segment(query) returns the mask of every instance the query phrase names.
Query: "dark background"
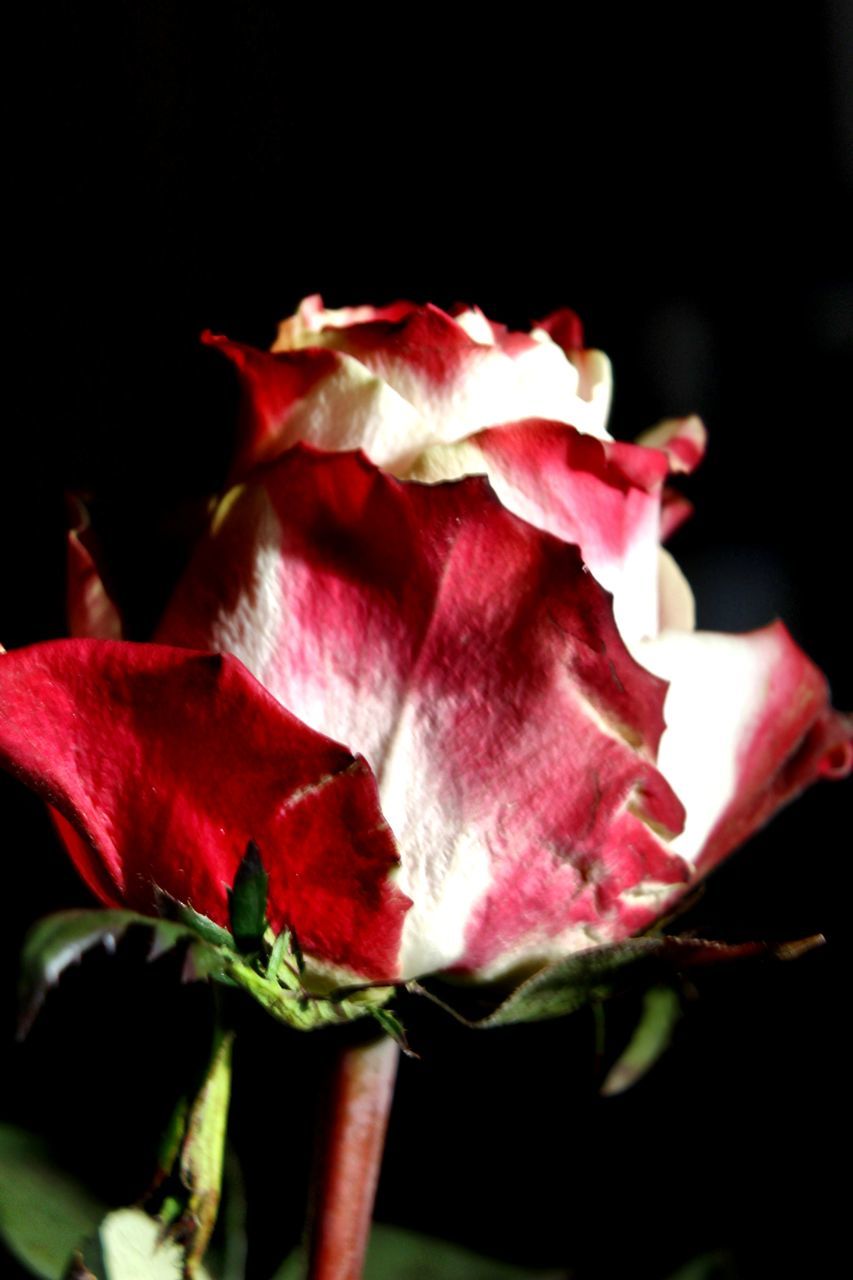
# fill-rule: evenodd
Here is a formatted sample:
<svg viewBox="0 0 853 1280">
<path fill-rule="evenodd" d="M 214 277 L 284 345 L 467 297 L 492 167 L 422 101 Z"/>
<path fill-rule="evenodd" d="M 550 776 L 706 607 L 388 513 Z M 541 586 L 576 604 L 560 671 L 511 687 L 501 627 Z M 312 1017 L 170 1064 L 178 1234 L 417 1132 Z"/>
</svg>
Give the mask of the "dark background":
<svg viewBox="0 0 853 1280">
<path fill-rule="evenodd" d="M 445 305 L 463 299 L 520 328 L 559 305 L 573 305 L 615 365 L 614 434 L 628 439 L 663 416 L 698 410 L 710 426 L 710 455 L 688 488 L 698 513 L 672 546 L 697 591 L 701 626 L 744 630 L 780 614 L 832 681 L 837 705 L 853 706 L 848 641 L 851 279 L 851 10 L 841 0 L 802 7 L 796 23 L 706 4 L 679 13 L 522 9 L 463 28 L 461 7 L 305 13 L 290 5 L 115 4 L 99 14 L 59 5 L 36 11 L 11 46 L 25 74 L 9 124 L 12 228 L 3 245 L 8 313 L 0 638 L 9 647 L 62 633 L 64 490 L 92 492 L 114 563 L 134 589 L 125 602 L 141 635 L 156 615 L 181 560 L 174 512 L 222 483 L 237 399 L 228 368 L 196 341 L 203 327 L 264 344 L 303 294 L 320 290 L 332 306 L 404 296 Z M 817 787 L 717 873 L 687 923 L 708 936 L 785 938 L 824 931 L 830 946 L 794 965 L 752 965 L 704 977 L 671 1053 L 649 1078 L 621 1099 L 598 1100 L 592 1026 L 583 1013 L 563 1024 L 477 1036 L 426 1018 L 412 1031 L 424 1060 L 403 1065 L 377 1216 L 524 1263 L 571 1266 L 576 1280 L 631 1276 L 660 1280 L 700 1252 L 722 1250 L 732 1276 L 828 1275 L 842 1208 L 832 1167 L 847 1083 L 841 1035 L 849 890 L 849 789 Z M 15 959 L 25 924 L 50 908 L 86 901 L 36 802 L 3 778 L 6 925 L 4 934 L 5 1118 L 48 1132 L 105 1193 L 129 1200 L 143 1187 L 175 1077 L 190 1068 L 207 1021 L 206 993 L 177 989 L 169 963 L 145 970 L 135 955 L 89 962 L 67 979 L 24 1048 L 11 1048 Z M 233 1133 L 247 1171 L 256 1280 L 264 1280 L 298 1233 L 317 1072 L 330 1043 L 267 1026 L 249 1015 L 238 1057 Z M 630 999 L 613 1011 L 608 1055 L 630 1028 Z"/>
</svg>

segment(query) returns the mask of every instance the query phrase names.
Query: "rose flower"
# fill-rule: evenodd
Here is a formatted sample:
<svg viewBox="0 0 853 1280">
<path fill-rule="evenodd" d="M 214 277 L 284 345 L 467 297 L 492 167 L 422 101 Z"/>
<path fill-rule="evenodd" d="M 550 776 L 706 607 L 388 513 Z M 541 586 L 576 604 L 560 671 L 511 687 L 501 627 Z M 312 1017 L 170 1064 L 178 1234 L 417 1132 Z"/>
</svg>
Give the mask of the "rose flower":
<svg viewBox="0 0 853 1280">
<path fill-rule="evenodd" d="M 104 902 L 150 908 L 155 886 L 222 924 L 228 920 L 227 892 L 248 839 L 257 842 L 270 876 L 270 924 L 293 927 L 313 965 L 368 980 L 397 980 L 437 971 L 493 978 L 631 935 L 647 927 L 781 805 L 818 776 L 841 776 L 853 763 L 850 721 L 830 709 L 825 680 L 779 623 L 739 637 L 695 632 L 690 589 L 659 541 L 685 514 L 686 504 L 665 487 L 669 472 L 690 470 L 703 453 L 703 429 L 695 417 L 662 424 L 637 444 L 615 443 L 605 430 L 611 380 L 605 356 L 585 349 L 574 315 L 558 312 L 528 334 L 511 333 L 471 309 L 454 316 L 408 303 L 330 311 L 310 298 L 282 325 L 271 353 L 208 337 L 237 364 L 245 391 L 242 430 L 231 481 L 150 645 L 82 638 L 19 651 L 0 659 L 0 751 L 7 764 L 49 798 L 76 866 Z M 72 619 L 90 637 L 115 633 L 115 621 L 84 540 L 72 539 Z"/>
</svg>

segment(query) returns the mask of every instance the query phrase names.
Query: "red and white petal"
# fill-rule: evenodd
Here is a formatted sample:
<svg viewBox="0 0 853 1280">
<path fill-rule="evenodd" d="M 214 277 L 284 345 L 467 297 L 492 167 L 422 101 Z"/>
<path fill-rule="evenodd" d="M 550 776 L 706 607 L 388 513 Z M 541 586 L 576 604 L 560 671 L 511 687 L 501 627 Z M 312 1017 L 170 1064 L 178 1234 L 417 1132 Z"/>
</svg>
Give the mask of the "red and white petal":
<svg viewBox="0 0 853 1280">
<path fill-rule="evenodd" d="M 235 364 L 242 384 L 243 398 L 239 440 L 231 475 L 237 481 L 258 465 L 272 460 L 300 441 L 328 451 L 362 449 L 378 464 L 392 471 L 404 470 L 432 439 L 432 427 L 390 386 L 351 356 L 317 347 L 274 354 L 212 334 L 204 334 L 203 340 L 223 353 Z"/>
<path fill-rule="evenodd" d="M 234 650 L 283 704 L 308 723 L 365 754 L 379 781 L 383 810 L 397 837 L 402 859 L 400 886 L 414 901 L 404 932 L 401 970 L 406 975 L 450 968 L 490 974 L 607 938 L 624 936 L 656 917 L 663 898 L 677 893 L 690 873 L 684 862 L 670 853 L 655 831 L 680 828 L 681 807 L 652 764 L 662 726 L 663 686 L 629 656 L 613 622 L 609 600 L 573 548 L 515 519 L 478 479 L 437 487 L 399 483 L 355 456 L 322 457 L 301 448 L 285 456 L 235 495 L 187 573 L 164 620 L 161 639 Z"/>
<path fill-rule="evenodd" d="M 668 632 L 642 646 L 640 660 L 669 684 L 665 708 L 667 727 L 660 744 L 658 766 L 684 804 L 687 818 L 683 832 L 671 846 L 701 873 L 710 869 L 785 803 L 820 775 L 842 776 L 853 766 L 853 723 L 830 708 L 825 678 L 793 641 L 781 623 L 744 635 Z"/>
<path fill-rule="evenodd" d="M 299 341 L 352 356 L 394 389 L 431 425 L 433 442 L 455 441 L 481 428 L 528 417 L 543 417 L 570 423 L 585 432 L 608 438 L 605 426 L 610 396 L 609 364 L 600 353 L 575 352 L 570 359 L 544 329 L 532 334 L 505 333 L 498 336 L 496 327 L 490 325 L 492 341 L 483 342 L 470 336 L 470 313 L 467 326 L 433 305 L 427 305 L 404 313 L 344 325 L 330 324 L 307 329 Z M 294 336 L 288 330 L 284 347 L 274 343 L 273 351 L 291 351 Z"/>
<path fill-rule="evenodd" d="M 236 659 L 159 646 L 103 641 L 57 641 L 16 651 L 0 657 L 0 760 L 58 810 L 60 831 L 69 834 L 69 853 L 94 892 L 105 902 L 150 911 L 157 887 L 222 924 L 228 921 L 227 892 L 249 840 L 257 842 L 270 877 L 270 923 L 277 929 L 292 923 L 307 953 L 320 962 L 367 978 L 395 977 L 407 900 L 391 880 L 398 861 L 394 842 L 380 812 L 375 782 L 364 761 L 307 727 L 277 703 Z"/>
<path fill-rule="evenodd" d="M 96 549 L 92 533 L 90 517 L 83 502 L 69 494 L 69 504 L 74 522 L 67 535 L 66 570 L 66 607 L 69 631 L 72 636 L 111 639 L 119 639 L 123 632 L 123 623 L 118 608 L 105 587 L 96 559 Z"/>
<path fill-rule="evenodd" d="M 636 440 L 637 445 L 662 451 L 668 456 L 671 473 L 691 473 L 703 459 L 707 444 L 707 432 L 701 419 L 694 414 L 683 418 L 667 419 L 643 433 Z"/>
<path fill-rule="evenodd" d="M 406 301 L 398 301 L 383 307 L 368 305 L 335 309 L 326 308 L 320 295 L 316 294 L 303 298 L 295 314 L 280 323 L 272 350 L 279 352 L 304 348 L 315 344 L 315 336 L 326 328 L 345 329 L 353 325 L 378 321 L 398 322 L 417 309 L 416 304 Z"/>
<path fill-rule="evenodd" d="M 579 547 L 584 561 L 602 586 L 613 595 L 616 620 L 623 637 L 629 644 L 658 632 L 659 531 L 661 488 L 668 469 L 666 455 L 660 451 L 611 441 L 602 441 L 559 423 L 529 420 L 482 432 L 459 444 L 427 450 L 409 474 L 422 482 L 456 479 L 467 474 L 485 474 L 503 504 L 531 524 Z"/>
</svg>

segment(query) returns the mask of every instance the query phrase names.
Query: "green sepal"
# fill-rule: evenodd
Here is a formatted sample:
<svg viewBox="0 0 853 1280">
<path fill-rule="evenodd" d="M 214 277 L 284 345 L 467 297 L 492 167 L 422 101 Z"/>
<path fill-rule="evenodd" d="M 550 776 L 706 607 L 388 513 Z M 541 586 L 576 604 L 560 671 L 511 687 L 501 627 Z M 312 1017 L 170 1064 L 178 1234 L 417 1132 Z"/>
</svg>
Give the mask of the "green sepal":
<svg viewBox="0 0 853 1280">
<path fill-rule="evenodd" d="M 554 1019 L 570 1014 L 591 1002 L 603 1001 L 630 985 L 640 985 L 643 977 L 661 967 L 673 974 L 696 967 L 761 956 L 790 960 L 823 943 L 821 935 L 785 943 L 749 942 L 735 944 L 666 935 L 649 935 L 610 945 L 588 949 L 542 967 L 508 993 L 482 994 L 464 986 L 451 987 L 447 982 L 438 989 L 411 981 L 406 988 L 414 994 L 426 996 L 463 1024 L 481 1029 Z M 478 1006 L 471 1010 L 472 995 Z"/>
<path fill-rule="evenodd" d="M 603 1081 L 600 1091 L 603 1096 L 610 1096 L 623 1092 L 632 1086 L 652 1068 L 668 1047 L 682 1011 L 681 997 L 672 986 L 659 984 L 651 987 L 644 994 L 642 1011 L 630 1041 Z"/>
<path fill-rule="evenodd" d="M 151 931 L 149 958 L 153 959 L 178 946 L 186 948 L 182 976 L 185 981 L 208 980 L 244 990 L 272 1016 L 298 1031 L 347 1022 L 370 1015 L 390 999 L 393 987 L 355 987 L 318 995 L 304 988 L 297 972 L 299 954 L 294 952 L 292 937 L 282 945 L 279 959 L 290 957 L 293 963 L 281 963 L 277 977 L 269 976 L 260 958 L 239 955 L 230 944 L 213 943 L 188 922 L 147 916 L 129 911 L 96 909 L 61 912 L 39 921 L 26 937 L 22 957 L 20 1036 L 25 1035 L 41 1006 L 49 989 L 57 984 L 65 970 L 92 948 L 101 944 L 112 952 L 131 927 L 145 928 Z"/>
<path fill-rule="evenodd" d="M 131 911 L 94 909 L 65 911 L 44 918 L 35 924 L 25 939 L 21 960 L 19 1039 L 25 1036 L 51 987 L 55 986 L 67 968 L 81 959 L 85 952 L 99 945 L 112 952 L 131 927 L 140 925 L 152 931 L 149 959 L 154 959 L 184 942 L 188 942 L 191 948 L 205 945 L 194 930 L 180 922 L 145 916 Z"/>
<path fill-rule="evenodd" d="M 250 840 L 243 858 L 236 873 L 233 886 L 228 892 L 228 899 L 231 931 L 238 950 L 245 954 L 255 954 L 261 951 L 266 925 L 269 877 L 262 863 L 258 846 Z"/>
</svg>

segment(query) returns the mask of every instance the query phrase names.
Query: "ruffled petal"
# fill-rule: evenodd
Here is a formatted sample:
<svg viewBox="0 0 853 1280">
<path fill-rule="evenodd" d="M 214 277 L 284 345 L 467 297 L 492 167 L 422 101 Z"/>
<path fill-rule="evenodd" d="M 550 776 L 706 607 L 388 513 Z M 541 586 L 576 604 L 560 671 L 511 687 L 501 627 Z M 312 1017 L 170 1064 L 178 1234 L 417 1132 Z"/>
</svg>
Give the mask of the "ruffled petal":
<svg viewBox="0 0 853 1280">
<path fill-rule="evenodd" d="M 297 448 L 230 496 L 171 604 L 159 637 L 175 643 L 235 651 L 284 705 L 313 727 L 365 754 L 379 781 L 383 811 L 397 838 L 402 860 L 400 886 L 414 901 L 404 932 L 402 969 L 406 975 L 450 968 L 487 975 L 635 931 L 654 918 L 690 875 L 683 860 L 671 854 L 657 832 L 680 829 L 682 808 L 653 765 L 661 728 L 664 686 L 631 658 L 614 624 L 609 600 L 575 550 L 512 516 L 480 479 L 435 487 L 397 482 L 354 455 L 323 456 Z"/>
<path fill-rule="evenodd" d="M 227 893 L 249 839 L 256 841 L 270 875 L 270 922 L 277 929 L 291 923 L 307 953 L 320 962 L 368 978 L 396 977 L 407 900 L 391 880 L 398 861 L 394 842 L 380 812 L 375 783 L 365 762 L 306 726 L 279 705 L 235 659 L 158 646 L 102 641 L 53 641 L 0 656 L 0 760 L 55 807 L 73 859 L 93 891 L 105 902 L 150 911 L 158 888 L 224 925 L 228 922 Z"/>
<path fill-rule="evenodd" d="M 844 776 L 853 766 L 853 723 L 830 708 L 826 681 L 779 622 L 768 627 L 745 635 L 668 632 L 642 646 L 641 661 L 670 685 L 665 707 L 667 728 L 661 741 L 657 764 L 684 804 L 688 820 L 671 847 L 702 873 L 708 870 L 818 776 Z"/>
<path fill-rule="evenodd" d="M 671 467 L 665 450 L 596 439 L 560 423 L 532 420 L 478 433 L 457 445 L 427 449 L 409 475 L 430 484 L 471 474 L 485 474 L 504 506 L 537 527 L 579 547 L 585 562 L 597 579 L 614 597 L 614 611 L 620 631 L 629 644 L 657 633 L 660 515 L 663 482 Z"/>
</svg>

